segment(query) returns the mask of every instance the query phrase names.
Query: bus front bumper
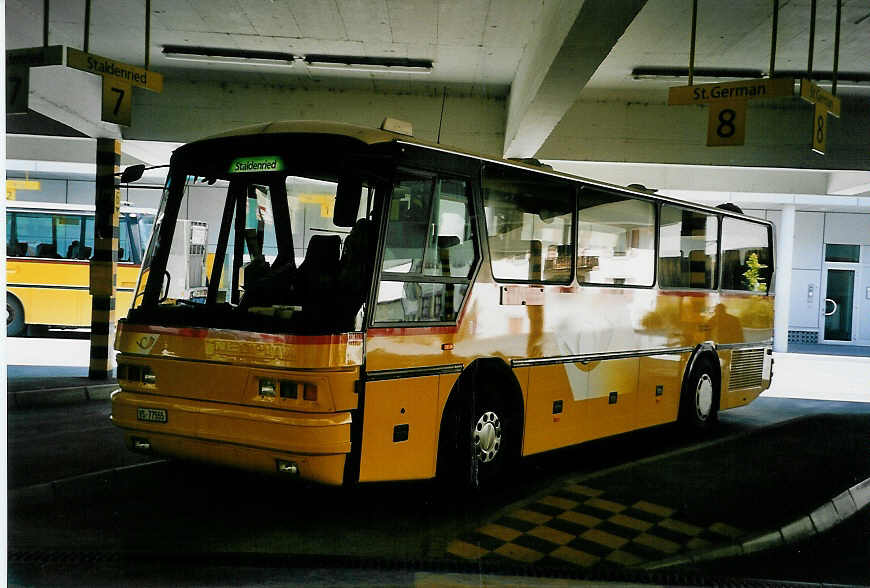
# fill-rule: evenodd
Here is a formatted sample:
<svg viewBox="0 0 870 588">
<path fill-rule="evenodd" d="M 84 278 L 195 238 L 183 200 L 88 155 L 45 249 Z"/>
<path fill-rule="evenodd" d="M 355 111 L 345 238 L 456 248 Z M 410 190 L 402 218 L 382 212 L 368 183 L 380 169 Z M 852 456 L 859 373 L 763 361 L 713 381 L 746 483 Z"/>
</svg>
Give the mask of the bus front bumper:
<svg viewBox="0 0 870 588">
<path fill-rule="evenodd" d="M 323 483 L 342 484 L 346 457 L 350 450 L 350 413 L 305 413 L 136 393 L 119 390 L 112 394 L 112 423 L 124 430 L 126 444 L 129 449 L 161 456 L 195 460 L 258 471 L 287 474 Z"/>
</svg>

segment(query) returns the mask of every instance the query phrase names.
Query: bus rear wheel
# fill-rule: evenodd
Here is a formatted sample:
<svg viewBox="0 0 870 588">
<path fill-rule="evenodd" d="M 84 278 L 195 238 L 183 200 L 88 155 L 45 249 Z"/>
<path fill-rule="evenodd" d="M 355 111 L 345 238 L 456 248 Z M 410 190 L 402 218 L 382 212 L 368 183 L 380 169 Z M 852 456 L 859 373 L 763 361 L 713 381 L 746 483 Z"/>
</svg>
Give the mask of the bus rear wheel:
<svg viewBox="0 0 870 588">
<path fill-rule="evenodd" d="M 7 293 L 6 300 L 6 307 L 7 337 L 12 337 L 20 335 L 24 331 L 25 325 L 23 308 L 19 301 L 13 296 Z"/>
<path fill-rule="evenodd" d="M 719 387 L 720 380 L 714 362 L 710 358 L 704 357 L 696 361 L 689 375 L 684 382 L 680 404 L 679 420 L 688 431 L 699 432 L 708 430 L 714 426 L 718 419 L 718 410 L 720 394 Z"/>
</svg>

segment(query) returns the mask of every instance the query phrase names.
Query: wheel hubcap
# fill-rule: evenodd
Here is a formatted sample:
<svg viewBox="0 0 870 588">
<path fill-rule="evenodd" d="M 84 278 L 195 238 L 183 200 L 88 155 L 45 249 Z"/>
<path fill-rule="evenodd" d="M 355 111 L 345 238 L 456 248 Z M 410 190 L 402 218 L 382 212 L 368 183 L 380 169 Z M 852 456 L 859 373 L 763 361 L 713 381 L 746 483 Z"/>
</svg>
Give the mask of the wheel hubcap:
<svg viewBox="0 0 870 588">
<path fill-rule="evenodd" d="M 713 400 L 713 382 L 708 374 L 702 374 L 698 382 L 696 389 L 696 410 L 698 418 L 703 421 L 707 419 L 711 411 Z"/>
<path fill-rule="evenodd" d="M 483 463 L 491 461 L 495 458 L 498 453 L 501 444 L 502 430 L 501 422 L 497 415 L 491 411 L 486 411 L 478 420 L 475 426 L 473 434 L 473 442 L 475 446 L 478 459 Z"/>
</svg>

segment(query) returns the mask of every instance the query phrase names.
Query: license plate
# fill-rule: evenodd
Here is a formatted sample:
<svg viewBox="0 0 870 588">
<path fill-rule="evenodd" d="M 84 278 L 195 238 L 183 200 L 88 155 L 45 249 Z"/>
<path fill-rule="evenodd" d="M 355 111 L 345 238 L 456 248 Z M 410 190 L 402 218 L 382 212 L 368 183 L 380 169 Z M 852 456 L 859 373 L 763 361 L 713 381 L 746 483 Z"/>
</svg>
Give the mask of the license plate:
<svg viewBox="0 0 870 588">
<path fill-rule="evenodd" d="M 137 420 L 146 422 L 167 423 L 167 411 L 164 409 L 147 408 L 137 407 Z"/>
</svg>

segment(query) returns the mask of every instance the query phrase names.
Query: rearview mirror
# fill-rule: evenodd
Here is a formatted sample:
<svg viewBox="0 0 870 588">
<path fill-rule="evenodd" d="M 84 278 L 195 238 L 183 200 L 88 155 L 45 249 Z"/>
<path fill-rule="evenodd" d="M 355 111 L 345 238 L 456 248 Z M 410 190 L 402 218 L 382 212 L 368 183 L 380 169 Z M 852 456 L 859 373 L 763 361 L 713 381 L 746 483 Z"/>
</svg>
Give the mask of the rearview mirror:
<svg viewBox="0 0 870 588">
<path fill-rule="evenodd" d="M 129 166 L 122 171 L 120 182 L 123 183 L 130 183 L 139 180 L 142 176 L 145 170 L 145 164 L 137 164 Z"/>
<path fill-rule="evenodd" d="M 361 178 L 354 176 L 345 176 L 340 179 L 337 189 L 333 218 L 333 222 L 336 226 L 347 227 L 352 227 L 356 220 L 359 209 L 362 190 L 362 183 Z"/>
</svg>

